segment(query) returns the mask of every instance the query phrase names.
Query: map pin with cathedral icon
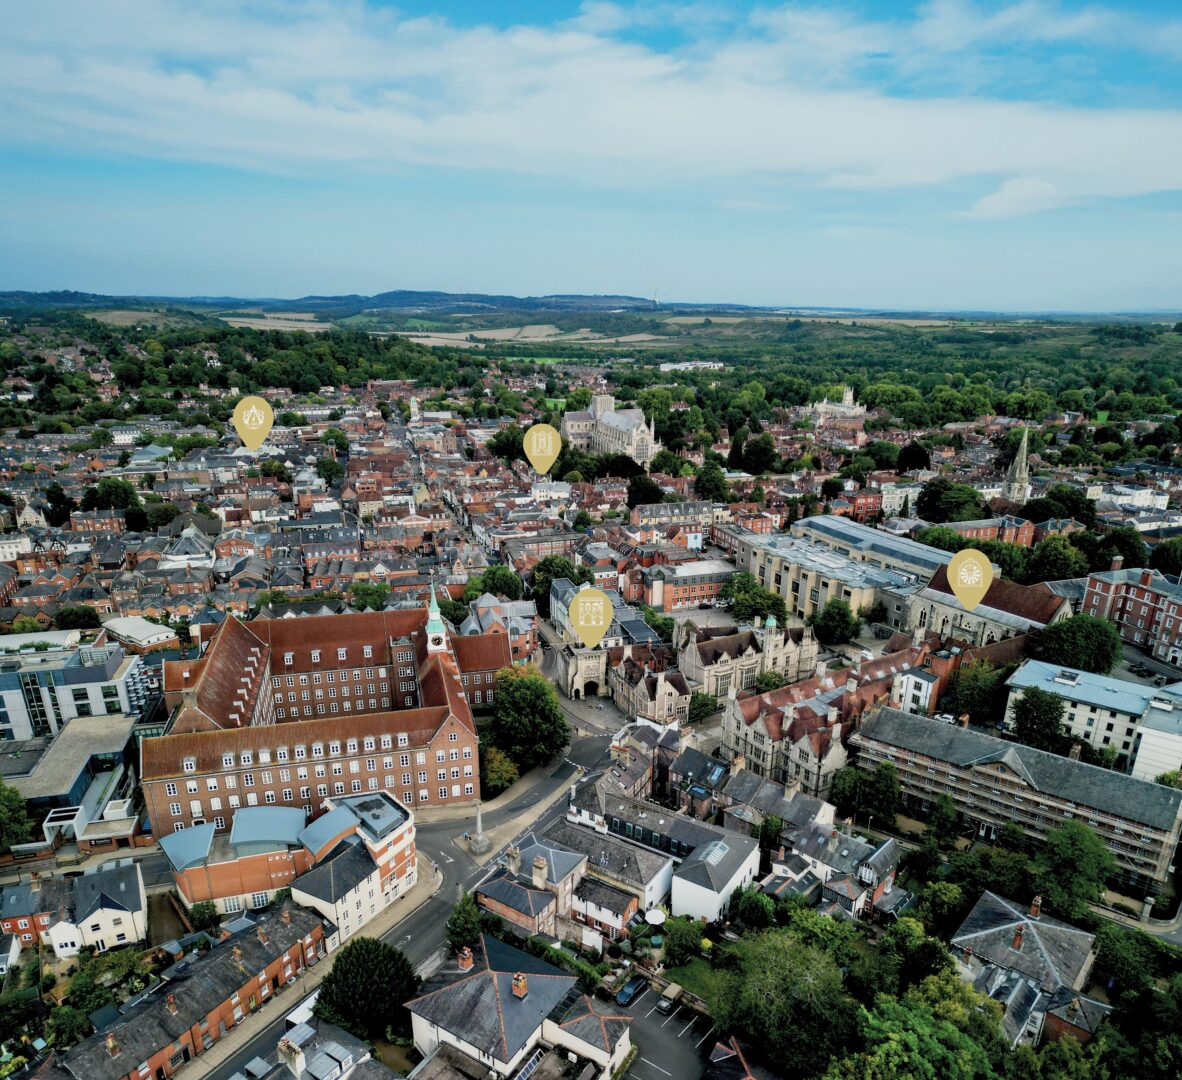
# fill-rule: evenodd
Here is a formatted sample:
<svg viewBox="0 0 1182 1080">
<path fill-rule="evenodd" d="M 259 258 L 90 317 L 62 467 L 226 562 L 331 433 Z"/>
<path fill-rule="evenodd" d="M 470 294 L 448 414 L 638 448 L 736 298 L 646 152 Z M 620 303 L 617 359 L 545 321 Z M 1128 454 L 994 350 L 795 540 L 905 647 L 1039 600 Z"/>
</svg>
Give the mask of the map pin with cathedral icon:
<svg viewBox="0 0 1182 1080">
<path fill-rule="evenodd" d="M 249 396 L 240 400 L 236 406 L 233 415 L 233 424 L 244 444 L 252 451 L 257 451 L 265 440 L 272 427 L 274 418 L 272 407 L 262 398 L 257 396 Z"/>
<path fill-rule="evenodd" d="M 561 451 L 561 438 L 558 431 L 548 424 L 535 424 L 526 433 L 523 440 L 523 449 L 530 463 L 538 473 L 544 475 L 549 472 Z"/>
<path fill-rule="evenodd" d="M 972 611 L 981 603 L 993 580 L 993 572 L 990 559 L 977 549 L 967 548 L 955 554 L 948 565 L 947 572 L 948 580 L 953 592 L 967 611 Z"/>
</svg>

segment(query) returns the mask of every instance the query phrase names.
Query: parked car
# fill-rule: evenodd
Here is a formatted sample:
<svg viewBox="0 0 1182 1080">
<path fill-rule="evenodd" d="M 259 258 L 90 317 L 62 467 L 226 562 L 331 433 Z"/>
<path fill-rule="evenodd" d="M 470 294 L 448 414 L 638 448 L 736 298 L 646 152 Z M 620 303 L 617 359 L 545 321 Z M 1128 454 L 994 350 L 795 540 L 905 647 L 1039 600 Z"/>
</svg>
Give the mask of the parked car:
<svg viewBox="0 0 1182 1080">
<path fill-rule="evenodd" d="M 632 975 L 616 995 L 616 1003 L 621 1006 L 627 1006 L 638 996 L 647 984 L 647 979 L 642 975 Z"/>
</svg>

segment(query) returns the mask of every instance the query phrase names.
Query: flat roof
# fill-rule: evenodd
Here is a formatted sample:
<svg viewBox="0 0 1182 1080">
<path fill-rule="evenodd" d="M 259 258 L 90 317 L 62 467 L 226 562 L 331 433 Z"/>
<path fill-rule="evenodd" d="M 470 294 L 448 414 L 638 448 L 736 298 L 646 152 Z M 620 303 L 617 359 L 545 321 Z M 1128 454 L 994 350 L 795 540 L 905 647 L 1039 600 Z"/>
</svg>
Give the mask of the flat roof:
<svg viewBox="0 0 1182 1080">
<path fill-rule="evenodd" d="M 30 775 L 10 777 L 9 782 L 24 798 L 49 797 L 65 793 L 72 787 L 78 776 L 92 756 L 121 753 L 128 743 L 137 718 L 120 713 L 89 717 L 77 717 L 69 721 L 48 748 Z"/>
<path fill-rule="evenodd" d="M 1006 682 L 1013 689 L 1037 688 L 1065 699 L 1139 717 L 1144 713 L 1153 699 L 1163 700 L 1182 711 L 1182 696 L 1166 688 L 1159 689 L 1076 669 L 1035 660 L 1027 660 Z"/>
</svg>

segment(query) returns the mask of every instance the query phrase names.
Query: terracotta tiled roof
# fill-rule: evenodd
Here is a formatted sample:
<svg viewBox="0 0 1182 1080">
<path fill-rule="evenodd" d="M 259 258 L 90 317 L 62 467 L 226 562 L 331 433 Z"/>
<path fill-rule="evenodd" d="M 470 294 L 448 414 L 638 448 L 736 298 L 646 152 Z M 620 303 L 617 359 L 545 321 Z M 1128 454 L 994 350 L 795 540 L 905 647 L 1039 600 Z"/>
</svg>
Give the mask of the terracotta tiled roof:
<svg viewBox="0 0 1182 1080">
<path fill-rule="evenodd" d="M 981 602 L 982 606 L 1009 613 L 1029 621 L 1045 625 L 1053 618 L 1065 601 L 1041 585 L 1025 586 L 995 577 Z M 950 596 L 954 592 L 948 583 L 946 566 L 939 566 L 927 587 Z"/>
<path fill-rule="evenodd" d="M 425 745 L 448 720 L 450 711 L 441 705 L 423 708 L 345 716 L 336 716 L 223 731 L 197 731 L 145 739 L 141 747 L 142 780 L 149 780 L 182 775 L 184 758 L 196 758 L 196 773 L 221 770 L 222 754 L 227 751 L 255 750 L 338 739 L 346 732 L 349 737 L 363 738 L 368 735 L 407 734 L 412 747 Z"/>
<path fill-rule="evenodd" d="M 493 670 L 511 666 L 512 658 L 508 638 L 501 634 L 466 635 L 453 635 L 450 640 L 458 662 L 460 672 L 467 672 Z"/>
</svg>

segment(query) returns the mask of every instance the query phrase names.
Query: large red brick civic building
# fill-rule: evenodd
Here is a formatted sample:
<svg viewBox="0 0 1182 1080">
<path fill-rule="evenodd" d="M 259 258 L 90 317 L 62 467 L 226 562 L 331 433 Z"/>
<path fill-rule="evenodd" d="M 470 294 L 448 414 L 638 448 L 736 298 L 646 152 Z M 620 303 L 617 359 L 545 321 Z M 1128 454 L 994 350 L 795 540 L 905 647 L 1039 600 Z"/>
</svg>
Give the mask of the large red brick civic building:
<svg viewBox="0 0 1182 1080">
<path fill-rule="evenodd" d="M 165 701 L 170 713 L 165 735 L 142 743 L 141 780 L 152 830 L 158 836 L 205 822 L 226 830 L 239 807 L 265 805 L 300 807 L 308 820 L 322 813 L 328 798 L 384 789 L 412 808 L 478 801 L 478 740 L 469 702 L 494 703 L 495 673 L 513 663 L 505 635 L 470 635 L 454 642 L 433 597 L 428 608 L 242 622 L 231 616 L 219 629 L 202 658 L 164 664 Z"/>
</svg>

